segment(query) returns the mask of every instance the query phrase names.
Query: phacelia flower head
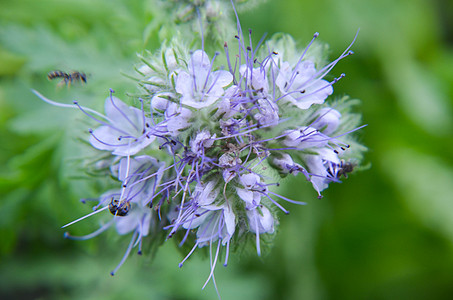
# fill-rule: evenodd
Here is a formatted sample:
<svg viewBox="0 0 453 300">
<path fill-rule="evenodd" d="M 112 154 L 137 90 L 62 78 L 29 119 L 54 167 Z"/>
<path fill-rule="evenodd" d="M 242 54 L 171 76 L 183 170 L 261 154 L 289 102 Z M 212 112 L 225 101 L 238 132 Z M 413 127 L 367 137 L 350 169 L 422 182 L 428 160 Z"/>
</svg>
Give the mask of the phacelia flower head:
<svg viewBox="0 0 453 300">
<path fill-rule="evenodd" d="M 181 262 L 180 267 L 198 248 L 208 247 L 211 254 L 211 270 L 206 283 L 212 279 L 215 285 L 214 269 L 219 258 L 225 257 L 224 266 L 228 261 L 230 250 L 249 246 L 243 241 L 252 240 L 258 256 L 263 252 L 263 240 L 270 241 L 277 232 L 279 210 L 289 214 L 283 203 L 306 204 L 298 199 L 290 199 L 278 192 L 278 178 L 301 175 L 314 189 L 313 194 L 319 197 L 331 182 L 338 182 L 360 162 L 365 148 L 354 140 L 352 133 L 361 128 L 359 115 L 350 112 L 354 102 L 347 97 L 333 98 L 334 85 L 344 74 L 335 77 L 329 73 L 340 60 L 350 55 L 352 42 L 339 57 L 330 63 L 323 60 L 316 33 L 305 49 L 298 49 L 288 36 L 277 35 L 268 42 L 261 41 L 254 46 L 251 29 L 245 39 L 238 20 L 233 42 L 224 42 L 224 52 L 209 52 L 202 37 L 201 48 L 189 49 L 176 39 L 162 46 L 160 51 L 141 58 L 143 65 L 137 66 L 139 86 L 142 92 L 137 106 L 128 106 L 110 93 L 105 103 L 105 116 L 77 104 L 71 105 L 58 104 L 35 92 L 43 100 L 54 105 L 77 108 L 89 116 L 97 127 L 86 136 L 93 152 L 102 159 L 95 166 L 101 166 L 104 177 L 111 177 L 111 184 L 98 200 L 95 210 L 79 220 L 94 215 L 109 215 L 109 220 L 96 231 L 84 237 L 68 237 L 82 239 L 90 238 L 113 226 L 119 235 L 133 234 L 125 255 L 113 273 L 120 267 L 133 247 L 138 247 L 140 254 L 142 241 L 151 236 L 153 241 L 176 239 L 179 245 L 190 245 L 192 248 Z M 229 47 L 233 43 L 240 52 L 231 56 Z"/>
</svg>

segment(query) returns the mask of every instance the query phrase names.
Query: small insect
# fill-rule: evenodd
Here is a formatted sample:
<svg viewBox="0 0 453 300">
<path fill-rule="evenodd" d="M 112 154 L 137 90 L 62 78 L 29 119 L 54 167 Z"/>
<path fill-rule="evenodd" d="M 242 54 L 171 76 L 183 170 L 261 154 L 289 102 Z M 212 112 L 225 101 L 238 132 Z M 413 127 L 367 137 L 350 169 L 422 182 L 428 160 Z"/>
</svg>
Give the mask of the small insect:
<svg viewBox="0 0 453 300">
<path fill-rule="evenodd" d="M 346 178 L 348 178 L 347 174 L 352 172 L 357 165 L 358 164 L 349 161 L 347 162 L 343 160 L 342 159 L 338 168 L 337 176 L 339 177 L 343 175 Z"/>
<path fill-rule="evenodd" d="M 86 83 L 87 81 L 87 75 L 84 73 L 76 71 L 70 72 L 72 73 L 68 73 L 58 70 L 50 72 L 49 72 L 47 76 L 48 79 L 51 80 L 58 78 L 62 79 L 62 81 L 58 84 L 60 85 L 65 84 L 69 86 L 74 82 L 81 82 Z"/>
<path fill-rule="evenodd" d="M 129 201 L 125 201 L 121 203 L 120 203 L 118 199 L 116 199 L 112 198 L 112 200 L 109 205 L 109 210 L 113 216 L 126 216 L 128 213 L 131 207 L 131 205 Z"/>
</svg>

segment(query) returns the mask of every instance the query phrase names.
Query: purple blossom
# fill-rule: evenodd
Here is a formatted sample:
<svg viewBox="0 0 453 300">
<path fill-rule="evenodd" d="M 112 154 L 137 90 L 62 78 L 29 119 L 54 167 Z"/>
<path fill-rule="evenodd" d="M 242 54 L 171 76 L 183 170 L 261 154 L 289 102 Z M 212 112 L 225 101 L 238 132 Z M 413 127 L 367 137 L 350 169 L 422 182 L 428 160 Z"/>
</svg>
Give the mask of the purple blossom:
<svg viewBox="0 0 453 300">
<path fill-rule="evenodd" d="M 214 140 L 213 139 L 217 136 L 213 133 L 212 137 L 208 130 L 203 130 L 196 135 L 195 139 L 191 140 L 190 143 L 190 147 L 192 152 L 197 154 L 199 155 L 203 155 L 204 153 L 205 148 L 210 148 L 214 144 Z"/>
<path fill-rule="evenodd" d="M 93 147 L 98 149 L 111 151 L 113 155 L 126 156 L 135 154 L 149 145 L 156 139 L 148 127 L 151 122 L 149 118 L 145 117 L 143 110 L 138 109 L 134 107 L 129 107 L 123 102 L 112 95 L 105 100 L 105 111 L 107 122 L 100 121 L 101 126 L 91 132 L 90 142 Z"/>
<path fill-rule="evenodd" d="M 217 262 L 221 245 L 226 247 L 226 256 L 224 265 L 227 265 L 230 241 L 234 234 L 236 227 L 236 217 L 229 205 L 228 202 L 218 202 L 219 190 L 215 182 L 211 181 L 205 184 L 199 184 L 195 187 L 192 200 L 183 206 L 179 206 L 178 209 L 171 214 L 176 217 L 172 222 L 171 228 L 170 237 L 182 226 L 189 234 L 189 230 L 196 230 L 196 242 L 192 249 L 179 265 L 182 267 L 183 263 L 188 259 L 197 247 L 209 246 L 212 253 L 212 247 L 217 243 L 216 253 L 214 259 L 211 259 L 211 272 L 203 288 L 214 274 L 215 266 Z M 181 243 L 186 241 L 187 233 Z"/>
<path fill-rule="evenodd" d="M 293 147 L 297 149 L 303 149 L 315 147 L 317 148 L 326 146 L 331 138 L 323 134 L 316 129 L 316 128 L 305 126 L 299 129 L 293 130 L 288 130 L 283 133 L 287 136 L 283 139 L 283 144 L 289 147 Z"/>
<path fill-rule="evenodd" d="M 169 103 L 167 108 L 165 112 L 165 116 L 166 120 L 165 120 L 164 124 L 166 124 L 166 129 L 171 136 L 176 137 L 179 135 L 180 131 L 184 130 L 190 126 L 190 120 L 192 117 L 192 111 L 186 108 L 182 107 L 175 103 Z"/>
<path fill-rule="evenodd" d="M 220 204 L 216 203 L 219 195 L 219 191 L 215 182 L 211 181 L 206 184 L 198 184 L 195 188 L 192 200 L 186 205 L 178 210 L 179 212 L 177 217 L 173 222 L 171 235 L 181 226 L 187 229 L 193 229 L 199 227 L 197 231 L 197 244 L 201 247 L 206 245 L 210 242 L 214 242 L 221 238 L 223 244 L 229 241 L 235 230 L 235 216 L 228 204 L 224 202 Z"/>
<path fill-rule="evenodd" d="M 246 64 L 240 66 L 239 72 L 242 77 L 247 83 L 251 90 L 259 92 L 263 94 L 267 94 L 269 90 L 269 86 L 268 79 L 266 75 L 266 71 L 263 67 L 255 68 L 251 67 Z"/>
<path fill-rule="evenodd" d="M 260 205 L 252 209 L 247 211 L 247 215 L 249 223 L 250 231 L 257 234 L 270 233 L 274 233 L 274 218 L 268 209 L 264 205 Z"/>
<path fill-rule="evenodd" d="M 305 160 L 309 171 L 311 175 L 311 181 L 314 188 L 320 196 L 320 192 L 327 188 L 329 183 L 333 181 L 338 181 L 336 174 L 338 174 L 336 170 L 340 164 L 340 160 L 334 150 L 327 148 L 322 148 L 317 150 L 318 155 L 306 155 Z"/>
<path fill-rule="evenodd" d="M 278 124 L 279 122 L 279 113 L 278 115 L 279 109 L 277 105 L 277 104 L 268 99 L 261 99 L 257 100 L 257 109 L 258 111 L 254 116 L 260 126 L 274 126 Z"/>
<path fill-rule="evenodd" d="M 314 63 L 306 60 L 298 62 L 293 68 L 288 62 L 283 62 L 281 66 L 276 80 L 276 84 L 283 95 L 281 98 L 282 101 L 286 101 L 292 103 L 300 109 L 307 109 L 314 104 L 322 104 L 327 97 L 333 93 L 333 89 L 330 83 L 322 78 L 315 68 Z"/>
<path fill-rule="evenodd" d="M 212 65 L 207 54 L 201 50 L 197 50 L 192 55 L 188 63 L 188 72 L 182 71 L 179 73 L 176 79 L 176 92 L 182 95 L 181 100 L 181 104 L 189 106 L 198 109 L 209 106 L 219 99 L 224 93 L 224 88 L 232 82 L 233 78 L 230 72 L 222 70 L 216 71 L 212 71 Z"/>
<path fill-rule="evenodd" d="M 302 173 L 307 176 L 307 171 L 299 164 L 295 163 L 290 155 L 286 153 L 282 153 L 280 158 L 277 158 L 277 157 L 273 159 L 273 162 L 279 170 L 281 172 L 284 174 L 290 173 L 289 174 L 297 175 L 298 173 Z"/>
<path fill-rule="evenodd" d="M 266 188 L 260 187 L 260 178 L 258 175 L 251 173 L 252 174 L 247 174 L 240 176 L 240 181 L 241 185 L 245 188 L 236 187 L 236 191 L 239 197 L 245 202 L 247 210 L 251 210 L 255 208 L 260 205 L 261 199 L 261 193 L 266 192 Z"/>
<path fill-rule="evenodd" d="M 332 108 L 326 107 L 321 109 L 317 112 L 317 118 L 311 125 L 311 127 L 315 128 L 322 131 L 323 134 L 328 135 L 329 135 L 336 131 L 341 121 L 341 113 L 336 110 Z"/>
</svg>

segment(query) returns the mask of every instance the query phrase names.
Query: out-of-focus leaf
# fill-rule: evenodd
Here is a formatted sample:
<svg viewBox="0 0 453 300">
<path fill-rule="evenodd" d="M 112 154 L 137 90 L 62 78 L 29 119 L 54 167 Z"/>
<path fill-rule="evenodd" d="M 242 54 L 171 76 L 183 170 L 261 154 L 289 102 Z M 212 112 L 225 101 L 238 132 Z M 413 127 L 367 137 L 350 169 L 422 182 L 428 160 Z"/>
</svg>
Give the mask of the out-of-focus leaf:
<svg viewBox="0 0 453 300">
<path fill-rule="evenodd" d="M 43 255 L 39 257 L 24 257 L 20 262 L 6 262 L 0 270 L 0 274 L 4 279 L 0 284 L 0 294 L 14 296 L 21 295 L 34 292 L 47 299 L 207 299 L 218 299 L 212 281 L 203 292 L 201 287 L 209 275 L 209 261 L 195 257 L 187 262 L 181 270 L 178 266 L 179 258 L 173 244 L 169 243 L 161 250 L 159 259 L 154 262 L 152 266 L 143 266 L 147 258 L 131 253 L 127 264 L 123 265 L 117 274 L 113 277 L 109 275 L 109 271 L 118 263 L 124 249 L 117 247 L 117 252 L 109 249 L 95 255 L 79 255 L 77 261 L 72 258 L 73 253 L 57 255 Z M 231 266 L 226 269 L 219 265 L 216 273 L 216 277 L 219 290 L 224 299 L 251 300 L 265 298 L 268 288 L 263 283 L 263 278 L 258 274 L 250 278 L 245 274 L 241 274 L 238 268 Z"/>
<path fill-rule="evenodd" d="M 19 115 L 18 117 L 12 120 L 9 124 L 10 127 L 14 132 L 22 134 L 30 134 L 43 133 L 47 132 L 48 135 L 53 135 L 58 134 L 58 131 L 62 129 L 68 129 L 71 122 L 70 120 L 74 120 L 75 110 L 73 111 L 66 109 L 58 108 L 48 105 L 48 106 Z"/>
<path fill-rule="evenodd" d="M 386 166 L 393 166 L 387 169 L 388 175 L 411 210 L 428 227 L 436 230 L 444 234 L 453 244 L 453 203 L 452 199 L 453 191 L 453 168 L 445 162 L 438 158 L 417 152 L 417 151 L 405 148 L 387 152 L 383 158 L 381 163 Z"/>
<path fill-rule="evenodd" d="M 447 88 L 441 82 L 437 76 L 425 68 L 419 65 L 416 61 L 411 61 L 409 58 L 402 56 L 384 62 L 384 67 L 389 80 L 389 83 L 392 87 L 400 104 L 404 110 L 412 119 L 415 124 L 435 135 L 443 136 L 449 133 L 449 129 L 452 125 L 452 108 L 447 95 Z"/>
<path fill-rule="evenodd" d="M 11 75 L 15 74 L 22 67 L 26 60 L 23 56 L 16 55 L 4 49 L 0 48 L 0 76 Z"/>
</svg>

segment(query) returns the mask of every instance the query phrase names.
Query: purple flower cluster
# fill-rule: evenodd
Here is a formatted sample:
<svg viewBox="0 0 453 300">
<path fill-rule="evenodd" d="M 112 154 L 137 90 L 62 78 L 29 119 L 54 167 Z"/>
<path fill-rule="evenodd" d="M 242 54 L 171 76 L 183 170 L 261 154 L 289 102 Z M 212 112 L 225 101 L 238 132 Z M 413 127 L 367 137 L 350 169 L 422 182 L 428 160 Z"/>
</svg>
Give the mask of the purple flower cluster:
<svg viewBox="0 0 453 300">
<path fill-rule="evenodd" d="M 365 148 L 354 141 L 349 134 L 358 129 L 357 116 L 351 113 L 349 98 L 337 99 L 326 103 L 326 99 L 333 93 L 333 86 L 344 74 L 336 78 L 327 75 L 339 61 L 351 54 L 350 45 L 336 60 L 322 64 L 320 46 L 315 42 L 318 33 L 303 51 L 299 51 L 288 36 L 281 36 L 253 47 L 251 42 L 246 44 L 239 25 L 236 56 L 225 42 L 224 57 L 216 52 L 212 58 L 202 49 L 188 52 L 175 41 L 156 55 L 143 59 L 144 64 L 137 70 L 142 77 L 139 82 L 144 94 L 137 106 L 129 106 L 114 96 L 112 90 L 105 102 L 105 116 L 74 103 L 78 108 L 100 125 L 90 132 L 90 144 L 94 148 L 109 154 L 102 165 L 109 165 L 111 176 L 117 179 L 117 188 L 104 193 L 98 200 L 95 211 L 67 225 L 103 211 L 111 211 L 110 220 L 93 233 L 82 237 L 66 234 L 67 238 L 82 239 L 90 238 L 113 226 L 120 235 L 132 233 L 132 238 L 123 259 L 112 274 L 119 268 L 134 247 L 141 253 L 142 242 L 147 236 L 165 234 L 167 239 L 176 238 L 181 244 L 190 243 L 193 248 L 182 261 L 180 267 L 197 248 L 209 246 L 211 251 L 211 273 L 206 283 L 213 277 L 215 265 L 222 255 L 225 266 L 228 261 L 230 246 L 249 236 L 255 240 L 257 254 L 261 255 L 261 239 L 273 235 L 278 224 L 277 211 L 289 212 L 280 202 L 306 204 L 275 193 L 279 184 L 275 178 L 302 173 L 320 196 L 331 182 L 339 182 L 358 163 Z M 289 53 L 299 53 L 296 58 Z"/>
</svg>

